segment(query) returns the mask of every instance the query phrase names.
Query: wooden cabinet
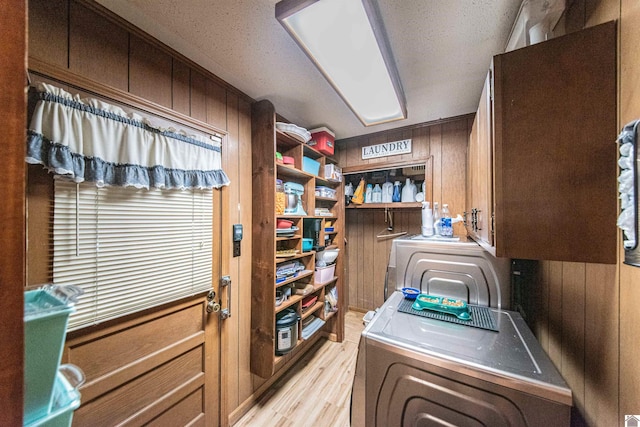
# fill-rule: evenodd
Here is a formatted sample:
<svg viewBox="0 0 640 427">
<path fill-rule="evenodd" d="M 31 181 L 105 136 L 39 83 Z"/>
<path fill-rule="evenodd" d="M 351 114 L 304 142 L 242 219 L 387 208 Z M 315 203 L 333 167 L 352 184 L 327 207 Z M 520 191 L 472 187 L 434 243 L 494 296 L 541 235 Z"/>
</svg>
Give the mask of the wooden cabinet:
<svg viewBox="0 0 640 427">
<path fill-rule="evenodd" d="M 491 133 L 492 127 L 492 104 L 490 96 L 491 78 L 491 71 L 486 77 L 477 112 L 472 126 L 468 150 L 467 175 L 468 179 L 467 204 L 469 210 L 465 211 L 467 232 L 473 238 L 489 246 L 494 246 L 493 222 L 493 194 L 492 183 L 493 150 Z"/>
<path fill-rule="evenodd" d="M 610 22 L 518 50 L 495 56 L 471 133 L 469 147 L 467 225 L 469 234 L 499 257 L 599 263 L 616 263 L 616 133 L 616 23 Z M 473 228 L 470 212 L 477 208 L 477 229 Z"/>
<path fill-rule="evenodd" d="M 309 173 L 303 165 L 305 157 L 319 163 L 322 177 L 325 164 L 333 164 L 333 160 L 277 129 L 275 125 L 276 115 L 273 105 L 267 99 L 255 103 L 252 107 L 253 226 L 252 231 L 253 250 L 252 263 L 251 372 L 264 378 L 271 376 L 302 352 L 306 351 L 318 337 L 323 336 L 342 342 L 344 331 L 344 313 L 345 309 L 343 283 L 340 273 L 343 269 L 344 247 L 344 199 L 342 183 L 325 179 L 313 173 Z M 294 309 L 302 319 L 298 323 L 298 341 L 292 350 L 283 355 L 276 355 L 277 339 L 276 319 L 284 310 Z M 276 179 L 303 189 L 300 198 L 304 212 L 284 213 L 277 211 Z M 303 248 L 303 240 L 310 237 L 316 238 L 320 245 L 340 249 L 333 274 L 327 275 L 331 268 L 316 272 L 316 251 Z M 313 320 L 312 316 L 325 324 L 309 337 L 303 326 Z M 328 310 L 324 297 L 337 291 L 337 311 Z M 294 232 L 283 232 L 277 229 L 277 220 L 287 220 L 293 222 Z M 276 161 L 276 152 L 294 159 L 293 165 L 285 165 Z M 287 288 L 292 289 L 290 298 L 276 303 L 277 296 L 287 292 Z M 295 276 L 281 274 L 288 265 L 298 270 Z M 297 296 L 295 289 L 307 286 L 308 294 Z M 316 193 L 316 187 L 324 187 L 326 192 L 335 194 Z"/>
</svg>

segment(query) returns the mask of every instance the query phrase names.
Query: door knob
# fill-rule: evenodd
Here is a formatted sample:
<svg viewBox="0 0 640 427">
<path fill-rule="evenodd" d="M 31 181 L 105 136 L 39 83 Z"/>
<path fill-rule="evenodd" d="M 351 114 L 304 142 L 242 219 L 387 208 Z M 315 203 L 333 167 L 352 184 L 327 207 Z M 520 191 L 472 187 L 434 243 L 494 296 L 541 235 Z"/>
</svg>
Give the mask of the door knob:
<svg viewBox="0 0 640 427">
<path fill-rule="evenodd" d="M 220 311 L 221 307 L 219 303 L 215 301 L 209 301 L 207 305 L 206 310 L 209 313 L 216 313 Z"/>
</svg>

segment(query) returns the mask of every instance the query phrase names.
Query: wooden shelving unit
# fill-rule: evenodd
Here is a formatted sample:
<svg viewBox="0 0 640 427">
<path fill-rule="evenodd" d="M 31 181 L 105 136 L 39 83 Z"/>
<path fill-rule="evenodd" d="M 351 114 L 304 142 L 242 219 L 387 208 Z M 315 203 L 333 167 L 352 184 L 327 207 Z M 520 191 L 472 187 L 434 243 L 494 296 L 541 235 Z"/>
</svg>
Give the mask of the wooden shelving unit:
<svg viewBox="0 0 640 427">
<path fill-rule="evenodd" d="M 417 209 L 422 207 L 422 202 L 397 202 L 395 203 L 366 203 L 358 205 L 352 204 L 346 206 L 346 209 Z"/>
<path fill-rule="evenodd" d="M 344 196 L 342 183 L 325 179 L 303 170 L 303 158 L 308 157 L 320 163 L 320 175 L 326 165 L 336 162 L 296 139 L 276 129 L 276 112 L 270 101 L 263 100 L 252 105 L 252 118 L 253 220 L 252 301 L 251 372 L 264 378 L 269 378 L 310 348 L 313 343 L 322 336 L 341 341 L 344 335 L 344 323 L 345 295 L 342 278 L 344 250 Z M 321 220 L 319 241 L 341 250 L 336 262 L 334 277 L 323 283 L 316 283 L 315 262 L 316 251 L 302 252 L 303 239 L 308 236 L 310 220 Z M 296 310 L 302 319 L 298 324 L 298 340 L 296 346 L 287 354 L 280 356 L 275 355 L 277 335 L 275 323 L 278 315 L 288 309 Z M 301 184 L 305 191 L 301 198 L 303 207 L 307 215 L 276 214 L 276 179 Z M 276 271 L 279 266 L 296 261 L 303 264 L 305 270 L 276 284 Z M 306 339 L 302 339 L 302 321 L 313 315 L 324 321 L 325 325 Z M 292 237 L 277 236 L 275 223 L 280 219 L 289 219 L 299 229 Z M 338 312 L 325 311 L 325 296 L 334 286 L 338 294 Z M 336 197 L 316 197 L 316 185 L 335 189 Z M 292 286 L 291 296 L 276 307 L 276 292 Z M 276 152 L 294 159 L 294 165 L 284 165 L 276 161 Z M 301 287 L 311 283 L 312 288 L 305 296 L 295 294 L 295 284 Z M 303 312 L 302 305 L 304 298 L 315 296 L 317 300 L 312 306 Z M 294 256 L 279 257 L 276 252 L 281 249 L 298 251 Z M 315 216 L 315 208 L 325 208 L 331 215 Z M 334 231 L 325 231 L 327 221 L 331 222 Z"/>
</svg>

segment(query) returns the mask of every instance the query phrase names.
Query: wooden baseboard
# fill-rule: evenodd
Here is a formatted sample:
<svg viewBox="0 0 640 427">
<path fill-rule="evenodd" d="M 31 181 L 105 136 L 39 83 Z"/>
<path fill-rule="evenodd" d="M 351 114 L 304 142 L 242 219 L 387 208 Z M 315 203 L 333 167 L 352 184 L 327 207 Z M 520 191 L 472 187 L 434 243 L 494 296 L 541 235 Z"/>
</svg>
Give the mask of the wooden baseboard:
<svg viewBox="0 0 640 427">
<path fill-rule="evenodd" d="M 349 306 L 349 311 L 353 311 L 365 314 L 370 310 L 367 310 L 362 308 L 351 306 Z"/>
</svg>

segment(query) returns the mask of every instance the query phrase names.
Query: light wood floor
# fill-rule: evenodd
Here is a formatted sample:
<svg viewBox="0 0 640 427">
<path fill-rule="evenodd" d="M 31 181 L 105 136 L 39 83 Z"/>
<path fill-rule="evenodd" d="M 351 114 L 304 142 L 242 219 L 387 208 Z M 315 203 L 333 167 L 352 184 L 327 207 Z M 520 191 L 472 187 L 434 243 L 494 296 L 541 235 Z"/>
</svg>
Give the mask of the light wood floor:
<svg viewBox="0 0 640 427">
<path fill-rule="evenodd" d="M 233 427 L 308 427 L 349 427 L 350 397 L 360 334 L 364 327 L 362 321 L 363 313 L 349 312 L 345 314 L 345 339 L 341 344 L 322 339 L 312 348 L 281 378 L 271 387 L 248 413 L 236 423 Z"/>
</svg>

